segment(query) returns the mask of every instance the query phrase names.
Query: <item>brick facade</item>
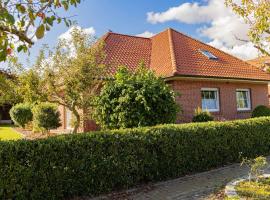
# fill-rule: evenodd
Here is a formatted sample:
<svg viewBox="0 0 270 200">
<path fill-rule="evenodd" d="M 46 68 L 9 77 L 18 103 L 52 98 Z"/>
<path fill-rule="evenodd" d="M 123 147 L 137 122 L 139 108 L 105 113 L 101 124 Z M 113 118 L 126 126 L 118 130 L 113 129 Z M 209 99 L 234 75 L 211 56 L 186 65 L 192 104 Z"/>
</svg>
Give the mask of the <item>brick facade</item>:
<svg viewBox="0 0 270 200">
<path fill-rule="evenodd" d="M 183 112 L 184 113 L 180 114 L 178 122 L 191 122 L 194 112 L 197 107 L 201 107 L 201 88 L 217 88 L 219 92 L 219 103 L 220 107 L 219 112 L 211 112 L 217 120 L 229 120 L 246 118 L 250 117 L 252 109 L 253 109 L 258 105 L 269 105 L 268 96 L 268 85 L 265 83 L 241 83 L 209 81 L 195 81 L 178 80 L 168 82 L 172 86 L 173 90 L 180 93 L 180 97 L 177 97 L 176 101 L 181 105 Z M 237 111 L 236 96 L 236 89 L 250 89 L 251 103 L 251 111 Z"/>
<path fill-rule="evenodd" d="M 83 113 L 84 112 L 80 111 L 81 115 L 81 125 L 78 131 L 81 132 L 83 132 L 91 130 L 98 130 L 99 128 L 93 120 L 83 120 Z M 58 108 L 58 110 L 60 113 L 61 125 L 58 129 L 58 131 L 63 132 L 70 132 L 71 130 L 72 129 L 68 130 L 67 128 L 68 122 L 67 124 L 66 114 L 67 110 L 64 106 L 60 105 Z"/>
<path fill-rule="evenodd" d="M 173 90 L 181 94 L 176 100 L 181 107 L 183 111 L 179 116 L 177 123 L 190 122 L 191 123 L 195 108 L 201 107 L 201 88 L 217 88 L 219 92 L 219 112 L 212 112 L 216 120 L 231 120 L 236 119 L 249 118 L 253 109 L 258 105 L 269 105 L 268 94 L 268 85 L 265 83 L 248 83 L 232 82 L 210 81 L 179 80 L 167 81 L 167 83 L 170 84 Z M 236 89 L 249 89 L 251 97 L 251 111 L 237 111 L 236 96 Z M 94 121 L 88 120 L 84 120 L 80 129 L 82 131 L 97 130 L 98 128 Z M 59 106 L 59 110 L 61 114 L 61 118 L 62 126 L 58 129 L 65 130 L 67 125 L 65 115 L 66 110 L 63 106 Z"/>
</svg>

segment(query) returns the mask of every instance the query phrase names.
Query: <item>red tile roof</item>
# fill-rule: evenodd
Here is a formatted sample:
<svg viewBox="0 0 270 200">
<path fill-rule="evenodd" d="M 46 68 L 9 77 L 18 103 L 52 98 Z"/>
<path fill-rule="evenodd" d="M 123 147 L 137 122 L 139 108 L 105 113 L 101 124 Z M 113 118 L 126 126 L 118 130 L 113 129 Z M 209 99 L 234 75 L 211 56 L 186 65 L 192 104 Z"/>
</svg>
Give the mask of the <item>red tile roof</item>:
<svg viewBox="0 0 270 200">
<path fill-rule="evenodd" d="M 227 78 L 247 79 L 256 80 L 270 80 L 270 75 L 262 70 L 255 67 L 241 60 L 222 51 L 183 34 L 172 29 L 168 29 L 150 38 L 146 38 L 126 35 L 109 32 L 104 36 L 106 59 L 106 64 L 110 65 L 110 71 L 113 73 L 119 65 L 126 65 L 130 70 L 134 70 L 142 60 L 151 69 L 155 71 L 158 75 L 166 77 L 179 76 L 193 76 L 204 77 Z M 218 58 L 217 60 L 210 59 L 202 54 L 200 50 L 207 50 Z"/>
<path fill-rule="evenodd" d="M 255 59 L 249 60 L 247 62 L 252 65 L 262 69 L 265 70 L 269 69 L 270 67 L 270 56 L 262 56 L 264 57 L 259 57 Z"/>
</svg>

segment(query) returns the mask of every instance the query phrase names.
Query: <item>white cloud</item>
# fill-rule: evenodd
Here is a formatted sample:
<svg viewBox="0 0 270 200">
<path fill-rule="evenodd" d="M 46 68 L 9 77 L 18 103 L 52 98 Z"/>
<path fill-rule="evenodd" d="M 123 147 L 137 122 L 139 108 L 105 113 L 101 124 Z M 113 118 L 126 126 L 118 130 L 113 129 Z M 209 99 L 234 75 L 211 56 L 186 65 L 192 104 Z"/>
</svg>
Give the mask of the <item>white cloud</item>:
<svg viewBox="0 0 270 200">
<path fill-rule="evenodd" d="M 247 32 L 249 27 L 237 16 L 232 12 L 231 8 L 226 7 L 223 0 L 208 0 L 205 4 L 201 4 L 197 2 L 191 3 L 185 3 L 178 5 L 180 6 L 170 8 L 163 12 L 151 12 L 147 13 L 147 18 L 148 22 L 155 24 L 156 23 L 163 23 L 169 21 L 177 21 L 182 23 L 191 24 L 199 24 L 203 25 L 198 29 L 199 34 L 210 39 L 211 40 L 210 44 L 214 44 L 217 45 L 217 40 L 219 43 L 217 48 L 224 50 L 240 58 L 245 59 L 250 59 L 258 55 L 257 50 L 253 47 L 251 43 L 246 43 L 240 40 L 248 40 Z"/>
<path fill-rule="evenodd" d="M 147 20 L 151 23 L 155 24 L 156 23 L 162 23 L 168 21 L 177 20 L 177 21 L 186 23 L 191 24 L 205 22 L 209 22 L 211 18 L 210 13 L 207 12 L 207 7 L 205 6 L 200 6 L 199 3 L 186 3 L 182 4 L 177 7 L 173 7 L 164 12 L 160 12 L 156 13 L 152 12 L 147 13 Z"/>
<path fill-rule="evenodd" d="M 154 33 L 147 31 L 144 32 L 136 35 L 136 36 L 149 38 L 155 35 Z"/>
<path fill-rule="evenodd" d="M 70 40 L 71 38 L 71 34 L 74 29 L 75 28 L 76 28 L 83 31 L 86 35 L 87 34 L 94 36 L 96 32 L 94 28 L 92 27 L 87 28 L 83 28 L 79 26 L 74 26 L 70 28 L 64 33 L 59 36 L 58 39 L 63 39 Z"/>
<path fill-rule="evenodd" d="M 254 59 L 254 58 L 258 57 L 259 53 L 257 49 L 255 48 L 251 42 L 246 43 L 238 45 L 235 45 L 231 47 L 227 47 L 224 43 L 219 40 L 216 39 L 212 41 L 208 43 L 208 44 L 221 50 L 235 56 L 244 60 Z"/>
</svg>

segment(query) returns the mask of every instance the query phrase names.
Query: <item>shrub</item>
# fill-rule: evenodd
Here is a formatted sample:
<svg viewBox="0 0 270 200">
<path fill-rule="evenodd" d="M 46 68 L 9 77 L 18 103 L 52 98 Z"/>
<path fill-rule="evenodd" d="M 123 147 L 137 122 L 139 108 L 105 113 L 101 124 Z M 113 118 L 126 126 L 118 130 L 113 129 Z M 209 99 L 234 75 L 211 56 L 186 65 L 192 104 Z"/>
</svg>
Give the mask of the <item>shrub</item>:
<svg viewBox="0 0 270 200">
<path fill-rule="evenodd" d="M 159 124 L 174 123 L 176 119 L 176 115 L 179 109 L 175 101 L 175 94 L 165 82 L 160 78 L 154 75 L 155 74 L 142 66 L 140 66 L 138 70 L 134 73 L 129 72 L 126 68 L 120 68 L 112 81 L 107 81 L 102 90 L 100 95 L 97 99 L 97 104 L 94 117 L 98 123 L 104 128 L 112 129 L 151 126 Z"/>
<path fill-rule="evenodd" d="M 37 128 L 39 128 L 48 132 L 50 131 L 48 130 L 59 128 L 57 127 L 61 126 L 60 119 L 60 114 L 58 110 L 57 111 L 57 107 L 55 104 L 47 103 L 40 103 L 33 108 L 33 126 Z"/>
<path fill-rule="evenodd" d="M 252 116 L 251 116 L 252 118 L 256 117 L 269 116 L 270 116 L 270 108 L 266 106 L 262 105 L 260 105 L 256 107 L 252 112 Z"/>
<path fill-rule="evenodd" d="M 32 121 L 33 115 L 31 110 L 31 106 L 30 104 L 26 104 L 20 103 L 21 104 L 17 104 L 11 108 L 10 113 L 11 118 L 15 124 L 19 126 L 24 128 L 26 124 Z"/>
<path fill-rule="evenodd" d="M 241 157 L 255 157 L 259 155 L 270 155 L 270 118 L 264 117 L 252 119 L 227 122 L 194 123 L 178 125 L 163 125 L 152 127 L 95 132 L 73 135 L 53 137 L 46 139 L 30 141 L 24 140 L 12 142 L 0 141 L 0 199 L 63 199 L 76 196 L 93 195 L 109 192 L 115 189 L 124 189 L 142 183 L 169 179 L 196 172 L 207 170 L 234 162 L 241 161 Z"/>
<path fill-rule="evenodd" d="M 214 118 L 209 111 L 204 111 L 200 108 L 197 108 L 195 111 L 195 113 L 192 120 L 194 122 L 204 122 L 213 121 L 214 119 Z"/>
</svg>

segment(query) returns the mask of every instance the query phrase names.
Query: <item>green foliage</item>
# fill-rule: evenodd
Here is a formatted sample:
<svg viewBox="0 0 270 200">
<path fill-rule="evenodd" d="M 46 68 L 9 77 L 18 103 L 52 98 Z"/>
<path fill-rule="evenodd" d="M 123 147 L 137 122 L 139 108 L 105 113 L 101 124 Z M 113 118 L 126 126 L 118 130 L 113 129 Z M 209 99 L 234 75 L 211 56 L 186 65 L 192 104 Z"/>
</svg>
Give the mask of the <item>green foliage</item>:
<svg viewBox="0 0 270 200">
<path fill-rule="evenodd" d="M 74 117 L 74 126 L 73 133 L 76 133 L 78 128 L 82 121 L 79 111 L 83 110 L 83 116 L 86 120 L 89 116 L 88 110 L 89 112 L 93 105 L 93 100 L 99 90 L 101 82 L 97 77 L 102 77 L 104 74 L 105 66 L 102 64 L 105 57 L 103 49 L 103 42 L 95 43 L 97 41 L 90 35 L 85 33 L 77 27 L 73 27 L 71 30 L 71 38 L 59 40 L 54 50 L 50 50 L 46 45 L 42 48 L 32 68 L 19 73 L 14 80 L 9 83 L 4 82 L 4 86 L 8 86 L 9 90 L 5 90 L 4 94 L 10 96 L 14 99 L 20 99 L 20 101 L 35 104 L 41 102 L 49 102 L 64 106 L 70 110 Z M 6 97 L 3 101 L 9 103 L 8 99 Z M 1 95 L 2 90 L 0 86 L 0 93 Z M 0 85 L 1 87 L 1 76 L 0 78 Z M 0 95 L 0 103 L 2 99 Z"/>
<path fill-rule="evenodd" d="M 1 73 L 1 70 L 0 72 L 0 105 L 8 104 L 13 105 L 22 102 L 22 99 L 20 93 L 19 95 L 15 89 L 17 83 L 14 77 L 9 77 L 9 75 L 4 73 Z"/>
<path fill-rule="evenodd" d="M 26 0 L 18 1 L 2 0 L 0 4 L 0 62 L 5 61 L 7 57 L 11 55 L 13 50 L 15 50 L 18 52 L 27 52 L 28 50 L 34 43 L 33 37 L 36 36 L 37 40 L 43 38 L 46 32 L 50 30 L 55 24 L 55 23 L 59 24 L 63 21 L 68 27 L 74 23 L 66 17 L 61 17 L 58 12 L 63 6 L 64 10 L 68 10 L 70 6 L 76 7 L 82 0 L 48 0 L 34 1 Z"/>
<path fill-rule="evenodd" d="M 241 160 L 240 155 L 251 158 L 260 155 L 270 155 L 270 118 L 266 117 L 227 122 L 218 122 L 196 123 L 177 125 L 162 125 L 151 127 L 105 131 L 54 137 L 46 139 L 30 141 L 24 140 L 13 142 L 0 142 L 0 199 L 63 199 L 76 196 L 93 195 L 109 192 L 116 189 L 124 189 L 142 183 L 153 181 L 159 181 L 177 177 L 192 173 L 208 170 Z"/>
<path fill-rule="evenodd" d="M 256 117 L 269 116 L 270 116 L 270 108 L 266 106 L 262 105 L 257 106 L 252 112 L 251 118 L 252 116 L 252 118 Z"/>
<path fill-rule="evenodd" d="M 19 125 L 19 126 L 24 128 L 26 124 L 32 121 L 33 115 L 31 110 L 31 106 L 30 104 L 26 104 L 20 103 L 21 104 L 17 104 L 11 108 L 10 113 L 11 118 L 15 124 Z"/>
<path fill-rule="evenodd" d="M 44 85 L 42 85 L 42 80 L 37 71 L 33 69 L 30 69 L 30 70 L 23 72 L 15 79 L 14 80 L 15 83 L 14 88 L 16 94 L 20 94 L 22 101 L 25 102 L 32 104 L 35 104 L 39 102 L 46 101 L 46 94 L 43 94 L 42 91 L 45 90 Z"/>
<path fill-rule="evenodd" d="M 250 40 L 254 45 L 254 47 L 258 49 L 262 54 L 270 56 L 270 48 L 269 50 L 270 44 L 270 1 L 268 0 L 254 1 L 256 0 L 244 0 L 240 1 L 236 0 L 225 0 L 225 4 L 228 6 L 232 7 L 233 11 L 243 19 L 248 24 L 250 28 L 248 34 Z"/>
<path fill-rule="evenodd" d="M 241 164 L 242 165 L 246 165 L 250 168 L 249 175 L 249 181 L 251 181 L 251 179 L 255 179 L 256 183 L 258 181 L 260 176 L 264 173 L 264 169 L 268 166 L 268 163 L 266 158 L 262 156 L 260 156 L 254 159 L 250 159 L 244 158 Z"/>
<path fill-rule="evenodd" d="M 95 113 L 94 117 L 99 124 L 104 128 L 112 129 L 137 127 L 157 125 L 158 124 L 174 123 L 176 119 L 176 115 L 179 109 L 175 101 L 175 94 L 161 78 L 155 76 L 153 72 L 145 68 L 143 63 L 135 73 L 129 72 L 126 68 L 122 67 L 118 70 L 113 79 L 115 80 L 107 81 L 101 91 L 100 95 L 97 99 L 97 104 L 95 108 Z"/>
<path fill-rule="evenodd" d="M 34 106 L 33 111 L 33 126 L 48 131 L 52 129 L 55 129 L 61 126 L 60 119 L 60 114 L 58 110 L 56 105 L 51 103 L 39 103 L 38 105 Z"/>
<path fill-rule="evenodd" d="M 236 186 L 236 190 L 240 197 L 239 199 L 250 199 L 263 200 L 270 199 L 270 178 L 261 178 L 257 181 L 253 180 L 249 181 L 245 181 L 241 182 L 237 185 Z"/>
<path fill-rule="evenodd" d="M 197 108 L 195 111 L 192 121 L 195 122 L 204 122 L 213 121 L 214 119 L 214 118 L 209 111 L 205 110 L 207 111 L 203 111 L 201 108 Z"/>
<path fill-rule="evenodd" d="M 71 111 L 74 117 L 75 121 L 73 133 L 76 133 L 81 121 L 81 117 L 79 114 L 79 110 L 83 110 L 84 119 L 88 117 L 87 111 L 91 110 L 93 105 L 93 101 L 100 87 L 101 82 L 98 77 L 103 77 L 105 68 L 103 62 L 105 57 L 103 49 L 103 42 L 96 43 L 93 45 L 95 41 L 91 36 L 86 34 L 77 28 L 73 28 L 71 34 L 71 40 L 60 40 L 54 52 L 49 51 L 49 62 L 45 57 L 38 62 L 46 63 L 42 72 L 44 88 L 43 92 L 48 97 L 46 101 L 54 102 L 67 108 Z"/>
</svg>

